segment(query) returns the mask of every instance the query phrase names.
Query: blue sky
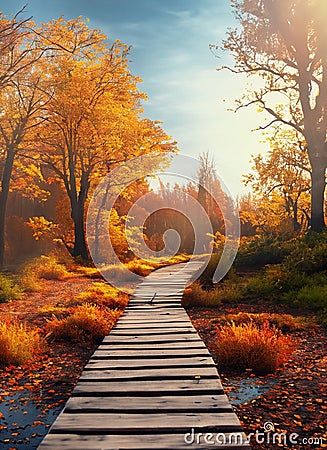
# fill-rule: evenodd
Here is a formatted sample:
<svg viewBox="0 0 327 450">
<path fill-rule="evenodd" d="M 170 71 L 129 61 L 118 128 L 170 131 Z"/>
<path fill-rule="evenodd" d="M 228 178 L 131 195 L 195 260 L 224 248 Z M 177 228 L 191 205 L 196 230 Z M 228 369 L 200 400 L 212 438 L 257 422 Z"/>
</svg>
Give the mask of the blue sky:
<svg viewBox="0 0 327 450">
<path fill-rule="evenodd" d="M 250 132 L 260 124 L 261 116 L 254 111 L 244 110 L 236 114 L 228 110 L 233 104 L 233 100 L 241 95 L 244 88 L 244 80 L 226 71 L 217 72 L 216 68 L 227 61 L 228 55 L 222 55 L 221 59 L 217 59 L 209 50 L 209 43 L 219 43 L 223 38 L 228 27 L 232 27 L 234 23 L 229 0 L 26 0 L 28 2 L 25 13 L 37 22 L 45 22 L 62 15 L 66 18 L 73 18 L 81 15 L 90 19 L 89 26 L 100 28 L 112 40 L 119 39 L 123 42 L 132 46 L 131 55 L 131 71 L 143 79 L 139 88 L 148 95 L 148 100 L 145 104 L 145 115 L 153 120 L 163 120 L 163 127 L 178 143 L 181 152 L 195 157 L 203 151 L 208 151 L 214 157 L 219 174 L 234 195 L 242 193 L 244 188 L 240 181 L 242 174 L 250 170 L 249 155 L 264 151 L 265 147 L 259 142 L 262 137 L 259 132 Z M 25 0 L 1 0 L 0 9 L 6 14 L 15 13 L 25 4 Z"/>
</svg>

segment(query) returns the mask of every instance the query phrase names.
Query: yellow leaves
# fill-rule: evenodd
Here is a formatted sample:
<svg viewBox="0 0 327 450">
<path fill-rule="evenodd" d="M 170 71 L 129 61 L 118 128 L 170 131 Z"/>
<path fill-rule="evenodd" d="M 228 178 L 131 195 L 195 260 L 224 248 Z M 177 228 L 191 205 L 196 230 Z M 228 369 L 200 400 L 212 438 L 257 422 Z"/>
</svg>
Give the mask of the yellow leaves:
<svg viewBox="0 0 327 450">
<path fill-rule="evenodd" d="M 33 217 L 28 220 L 27 224 L 33 231 L 33 236 L 35 240 L 39 240 L 43 235 L 47 235 L 47 236 L 51 235 L 57 230 L 58 226 L 59 225 L 52 223 L 54 222 L 48 221 L 45 217 L 41 216 L 39 217 Z"/>
<path fill-rule="evenodd" d="M 42 173 L 40 167 L 39 167 L 32 163 L 33 164 L 31 164 L 27 166 L 25 165 L 23 170 L 26 175 L 32 177 L 37 177 L 40 181 L 44 181 L 44 178 Z"/>
</svg>

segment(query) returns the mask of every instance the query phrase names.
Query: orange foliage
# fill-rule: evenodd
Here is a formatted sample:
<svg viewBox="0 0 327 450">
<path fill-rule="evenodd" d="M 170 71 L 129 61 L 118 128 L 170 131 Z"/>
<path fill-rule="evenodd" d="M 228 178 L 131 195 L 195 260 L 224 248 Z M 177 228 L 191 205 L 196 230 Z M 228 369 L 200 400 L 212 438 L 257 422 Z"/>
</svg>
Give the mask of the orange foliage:
<svg viewBox="0 0 327 450">
<path fill-rule="evenodd" d="M 106 309 L 90 304 L 86 303 L 76 307 L 76 308 L 72 314 L 62 319 L 58 319 L 55 315 L 52 320 L 47 323 L 47 337 L 54 340 L 60 341 L 60 340 L 82 344 L 89 342 L 100 342 L 103 337 L 108 334 L 111 329 L 120 316 L 119 312 Z"/>
<path fill-rule="evenodd" d="M 44 342 L 37 331 L 28 329 L 25 324 L 14 322 L 5 321 L 0 324 L 0 346 L 1 350 L 0 355 L 0 366 L 19 365 L 24 363 L 33 358 L 36 354 L 40 352 L 44 346 Z"/>
<path fill-rule="evenodd" d="M 292 339 L 283 335 L 281 332 L 270 326 L 267 320 L 261 327 L 252 322 L 239 325 L 232 323 L 223 327 L 218 331 L 215 352 L 218 358 L 220 365 L 236 371 L 242 371 L 246 369 L 250 369 L 255 373 L 261 375 L 275 372 L 278 367 L 279 367 L 289 359 L 293 349 Z"/>
</svg>

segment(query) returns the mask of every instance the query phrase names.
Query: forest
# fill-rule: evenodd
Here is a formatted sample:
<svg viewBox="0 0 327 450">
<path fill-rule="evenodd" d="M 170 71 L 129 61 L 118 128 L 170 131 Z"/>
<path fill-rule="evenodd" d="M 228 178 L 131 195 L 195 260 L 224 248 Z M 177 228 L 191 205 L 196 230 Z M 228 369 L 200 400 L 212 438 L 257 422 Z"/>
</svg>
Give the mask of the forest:
<svg viewBox="0 0 327 450">
<path fill-rule="evenodd" d="M 267 152 L 252 154 L 251 167 L 243 176 L 244 193 L 233 200 L 218 176 L 215 158 L 210 152 L 199 150 L 197 170 L 187 182 L 168 183 L 157 177 L 155 189 L 151 176 L 168 168 L 172 158 L 179 152 L 178 143 L 164 131 L 164 123 L 145 117 L 144 106 L 148 96 L 138 88 L 142 80 L 130 71 L 130 47 L 118 40 L 113 42 L 99 29 L 92 28 L 84 17 L 67 20 L 64 16 L 39 25 L 26 16 L 24 8 L 11 17 L 0 14 L 0 380 L 0 417 L 1 443 L 12 449 L 36 448 L 73 389 L 86 362 L 123 313 L 135 286 L 131 277 L 128 293 L 116 288 L 124 276 L 122 267 L 142 277 L 162 266 L 207 256 L 210 261 L 196 281 L 186 288 L 182 303 L 198 332 L 212 354 L 236 412 L 247 434 L 270 418 L 278 429 L 319 439 L 311 448 L 321 448 L 326 422 L 326 383 L 327 271 L 326 188 L 327 144 L 327 4 L 320 0 L 230 0 L 238 27 L 228 30 L 223 41 L 209 46 L 215 57 L 225 52 L 231 56 L 231 65 L 220 65 L 217 70 L 260 81 L 258 89 L 248 89 L 241 98 L 235 99 L 235 111 L 253 107 L 261 117 Z M 100 235 L 86 226 L 90 202 L 102 180 L 132 161 L 145 161 L 149 161 L 148 176 L 140 176 L 137 169 L 126 186 L 111 184 L 120 193 L 107 215 L 110 240 L 121 265 L 109 260 Z M 240 231 L 237 254 L 225 278 L 214 284 L 213 277 L 229 237 L 226 233 L 236 216 L 231 210 L 238 212 Z M 190 218 L 198 215 L 198 206 L 211 225 L 211 232 L 203 233 L 200 246 Z M 259 388 L 260 396 L 239 400 L 240 388 L 250 380 Z M 177 253 L 171 256 L 164 234 L 173 228 L 180 236 Z M 152 257 L 137 256 L 141 236 Z M 133 204 L 135 213 L 147 218 L 144 223 L 131 225 Z M 18 423 L 10 407 L 26 414 L 27 422 Z M 39 414 L 27 416 L 32 403 L 39 405 Z M 96 214 L 90 218 L 96 229 L 103 218 Z M 263 444 L 253 443 L 253 449 L 272 448 Z"/>
</svg>

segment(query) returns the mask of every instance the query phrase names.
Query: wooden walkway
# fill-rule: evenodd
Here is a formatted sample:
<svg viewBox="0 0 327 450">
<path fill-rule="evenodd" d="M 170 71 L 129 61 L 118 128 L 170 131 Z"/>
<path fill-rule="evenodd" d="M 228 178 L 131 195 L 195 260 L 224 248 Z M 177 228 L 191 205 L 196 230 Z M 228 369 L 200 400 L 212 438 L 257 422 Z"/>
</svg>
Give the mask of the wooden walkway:
<svg viewBox="0 0 327 450">
<path fill-rule="evenodd" d="M 217 447 L 227 449 L 250 449 L 239 443 L 243 434 L 238 420 L 223 391 L 215 365 L 208 351 L 192 325 L 187 314 L 181 306 L 181 296 L 187 280 L 201 266 L 201 261 L 193 260 L 186 273 L 178 274 L 183 265 L 170 266 L 153 272 L 137 288 L 123 316 L 95 352 L 86 366 L 62 413 L 58 417 L 38 449 L 80 450 L 139 449 L 167 449 L 176 450 L 189 448 L 206 449 Z"/>
</svg>

